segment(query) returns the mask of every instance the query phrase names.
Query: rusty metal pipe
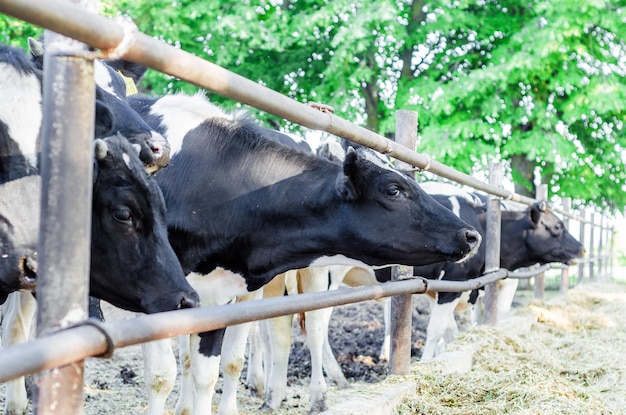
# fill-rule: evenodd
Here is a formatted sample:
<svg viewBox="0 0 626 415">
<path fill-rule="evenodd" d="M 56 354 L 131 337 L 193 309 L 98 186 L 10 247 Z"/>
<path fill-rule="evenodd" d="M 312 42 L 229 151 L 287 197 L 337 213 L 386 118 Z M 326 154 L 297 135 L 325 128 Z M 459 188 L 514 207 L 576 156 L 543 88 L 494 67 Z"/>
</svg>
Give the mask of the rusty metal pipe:
<svg viewBox="0 0 626 415">
<path fill-rule="evenodd" d="M 90 325 L 83 325 L 59 331 L 26 343 L 11 346 L 0 350 L 0 383 L 18 377 L 68 364 L 89 357 L 108 354 L 107 341 L 114 348 L 125 347 L 149 341 L 167 338 L 190 333 L 208 331 L 236 324 L 300 312 L 409 293 L 423 293 L 427 291 L 437 291 L 460 292 L 476 289 L 488 283 L 509 276 L 508 270 L 501 269 L 472 280 L 463 282 L 438 281 L 417 278 L 364 287 L 344 288 L 329 292 L 321 292 L 274 298 L 196 309 L 187 309 L 153 314 L 130 319 L 113 321 L 96 326 Z"/>
</svg>

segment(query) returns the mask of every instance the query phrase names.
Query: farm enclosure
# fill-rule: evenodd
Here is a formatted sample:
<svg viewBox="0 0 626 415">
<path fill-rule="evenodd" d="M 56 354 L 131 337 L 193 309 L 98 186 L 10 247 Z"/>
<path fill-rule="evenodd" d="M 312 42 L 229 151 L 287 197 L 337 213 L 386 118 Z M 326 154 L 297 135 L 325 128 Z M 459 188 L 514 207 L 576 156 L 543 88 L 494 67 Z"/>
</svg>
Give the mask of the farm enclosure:
<svg viewBox="0 0 626 415">
<path fill-rule="evenodd" d="M 472 372 L 444 374 L 441 362 L 417 363 L 421 350 L 428 313 L 424 295 L 414 295 L 413 355 L 412 372 L 408 377 L 387 376 L 387 364 L 378 361 L 377 356 L 382 339 L 382 305 L 372 301 L 338 307 L 334 312 L 330 330 L 331 345 L 351 385 L 349 389 L 339 391 L 331 385 L 328 395 L 330 410 L 346 407 L 346 402 L 359 403 L 359 408 L 375 405 L 380 396 L 413 386 L 416 393 L 407 395 L 396 411 L 401 414 L 517 414 L 530 413 L 553 414 L 623 414 L 626 407 L 626 362 L 615 355 L 626 346 L 626 279 L 618 278 L 610 282 L 586 284 L 571 290 L 567 296 L 554 298 L 542 303 L 530 300 L 528 291 L 517 297 L 513 317 L 495 328 L 487 326 L 470 328 L 466 320 L 461 319 L 462 333 L 459 340 L 452 345 L 451 350 L 474 351 Z M 124 414 L 140 415 L 147 411 L 142 376 L 143 371 L 139 345 L 117 350 L 112 359 L 87 359 L 86 364 L 86 393 L 85 414 L 90 415 Z M 308 353 L 297 331 L 294 327 L 295 345 L 291 350 L 288 395 L 277 414 L 308 414 Z M 263 400 L 254 397 L 241 385 L 239 395 L 241 414 L 256 414 Z M 108 307 L 105 312 L 113 318 L 126 317 L 125 313 Z M 168 403 L 168 408 L 174 409 L 176 390 Z"/>
</svg>

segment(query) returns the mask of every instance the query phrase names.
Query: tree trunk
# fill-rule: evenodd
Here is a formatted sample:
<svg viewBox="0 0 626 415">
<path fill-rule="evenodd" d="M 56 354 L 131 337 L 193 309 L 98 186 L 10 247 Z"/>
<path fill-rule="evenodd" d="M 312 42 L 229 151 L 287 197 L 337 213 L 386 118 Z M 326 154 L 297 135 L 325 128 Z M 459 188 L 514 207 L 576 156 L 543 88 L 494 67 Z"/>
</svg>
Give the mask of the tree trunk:
<svg viewBox="0 0 626 415">
<path fill-rule="evenodd" d="M 514 176 L 518 177 L 514 184 L 516 193 L 526 196 L 535 197 L 536 190 L 536 186 L 534 182 L 534 171 L 537 163 L 533 160 L 529 160 L 524 154 L 516 154 L 511 157 L 511 166 Z M 519 180 L 519 179 L 521 179 L 521 184 Z"/>
</svg>

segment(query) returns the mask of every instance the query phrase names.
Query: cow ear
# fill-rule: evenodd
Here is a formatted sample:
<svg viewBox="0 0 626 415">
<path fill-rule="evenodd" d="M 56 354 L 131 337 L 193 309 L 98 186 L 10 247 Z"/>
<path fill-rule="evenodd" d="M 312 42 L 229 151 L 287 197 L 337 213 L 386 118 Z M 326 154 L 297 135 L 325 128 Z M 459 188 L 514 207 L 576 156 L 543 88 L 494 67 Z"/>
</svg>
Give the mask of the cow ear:
<svg viewBox="0 0 626 415">
<path fill-rule="evenodd" d="M 98 101 L 96 101 L 95 128 L 94 138 L 103 138 L 112 134 L 112 131 L 114 123 L 113 115 L 109 108 L 105 105 Z"/>
<path fill-rule="evenodd" d="M 95 183 L 98 176 L 99 170 L 99 161 L 104 160 L 108 153 L 108 147 L 106 143 L 103 139 L 96 138 L 93 145 L 94 145 L 93 178 L 93 182 Z"/>
<path fill-rule="evenodd" d="M 542 215 L 546 208 L 545 202 L 539 202 L 537 203 L 533 203 L 530 208 L 530 218 L 532 222 L 535 227 L 539 222 L 540 220 Z"/>
<path fill-rule="evenodd" d="M 347 150 L 343 164 L 343 171 L 338 176 L 336 182 L 336 188 L 341 198 L 349 202 L 356 200 L 359 196 L 357 190 L 355 179 L 357 177 L 358 169 L 358 158 L 355 149 L 351 147 Z"/>
<path fill-rule="evenodd" d="M 106 157 L 108 153 L 108 146 L 104 139 L 95 139 L 94 142 L 94 155 L 96 160 L 104 160 Z"/>
<path fill-rule="evenodd" d="M 31 37 L 28 37 L 28 44 L 30 52 L 32 56 L 37 57 L 43 56 L 44 52 L 43 43 Z"/>
<path fill-rule="evenodd" d="M 139 84 L 139 83 L 145 74 L 148 68 L 146 66 L 132 62 L 122 59 L 115 60 L 104 61 L 115 70 L 120 72 L 124 76 L 132 79 L 135 84 Z"/>
</svg>

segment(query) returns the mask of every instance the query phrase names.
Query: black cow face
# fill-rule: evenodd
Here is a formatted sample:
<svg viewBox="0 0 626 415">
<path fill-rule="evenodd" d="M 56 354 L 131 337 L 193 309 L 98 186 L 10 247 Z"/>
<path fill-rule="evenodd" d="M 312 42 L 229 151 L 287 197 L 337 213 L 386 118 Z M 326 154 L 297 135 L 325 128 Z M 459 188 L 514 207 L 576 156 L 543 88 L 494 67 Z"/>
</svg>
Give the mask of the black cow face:
<svg viewBox="0 0 626 415">
<path fill-rule="evenodd" d="M 199 305 L 198 296 L 188 283 L 178 260 L 168 240 L 165 219 L 165 205 L 161 192 L 152 178 L 147 175 L 135 149 L 122 137 L 111 137 L 95 142 L 95 162 L 93 197 L 91 267 L 91 285 L 90 294 L 127 310 L 151 313 Z"/>
<path fill-rule="evenodd" d="M 454 262 L 466 259 L 475 253 L 481 243 L 481 236 L 477 231 L 438 203 L 418 186 L 415 181 L 386 163 L 369 149 L 360 148 L 356 150 L 351 149 L 347 151 L 343 166 L 343 173 L 338 176 L 336 186 L 338 192 L 344 200 L 348 202 L 353 214 L 347 216 L 350 223 L 346 223 L 346 229 L 353 233 L 352 238 L 365 241 L 363 246 L 378 247 L 377 252 L 372 252 L 369 264 L 382 265 L 373 258 L 388 257 L 395 263 L 410 265 L 422 265 L 447 260 Z M 393 247 L 389 252 L 382 252 L 382 245 Z"/>
<path fill-rule="evenodd" d="M 529 250 L 535 257 L 540 258 L 542 263 L 555 262 L 561 262 L 568 265 L 574 263 L 576 258 L 584 256 L 584 247 L 567 231 L 563 222 L 555 215 L 550 210 L 545 202 L 540 202 L 532 205 L 528 210 L 529 217 L 533 227 L 528 232 L 526 240 L 526 245 Z"/>
</svg>

